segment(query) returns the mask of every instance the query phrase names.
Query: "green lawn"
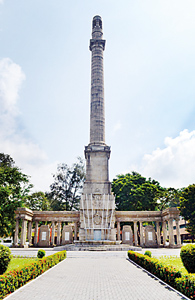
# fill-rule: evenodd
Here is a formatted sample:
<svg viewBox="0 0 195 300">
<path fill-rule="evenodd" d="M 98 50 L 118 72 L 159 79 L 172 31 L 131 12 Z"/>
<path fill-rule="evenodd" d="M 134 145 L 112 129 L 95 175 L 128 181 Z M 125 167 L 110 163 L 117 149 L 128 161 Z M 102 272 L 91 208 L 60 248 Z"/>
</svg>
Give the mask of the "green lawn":
<svg viewBox="0 0 195 300">
<path fill-rule="evenodd" d="M 183 264 L 180 257 L 170 256 L 161 256 L 163 257 L 159 257 L 158 260 L 162 262 L 163 264 L 167 264 L 166 265 L 175 267 L 177 270 L 181 271 L 183 275 L 187 275 L 188 273 L 184 266 L 183 265 Z"/>
<path fill-rule="evenodd" d="M 37 258 L 12 258 L 12 259 L 10 263 L 6 272 L 8 272 L 14 269 L 19 269 L 17 268 L 24 267 L 26 265 L 27 265 L 38 260 Z"/>
</svg>

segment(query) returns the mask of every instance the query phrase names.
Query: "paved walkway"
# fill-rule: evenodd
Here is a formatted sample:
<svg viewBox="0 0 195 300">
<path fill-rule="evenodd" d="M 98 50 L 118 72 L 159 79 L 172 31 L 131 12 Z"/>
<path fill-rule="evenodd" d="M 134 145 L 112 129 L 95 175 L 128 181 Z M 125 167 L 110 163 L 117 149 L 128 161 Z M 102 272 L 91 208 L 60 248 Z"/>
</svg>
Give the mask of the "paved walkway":
<svg viewBox="0 0 195 300">
<path fill-rule="evenodd" d="M 68 258 L 33 281 L 6 298 L 10 300 L 55 300 L 95 300 L 99 299 L 103 300 L 116 299 L 149 300 L 161 300 L 163 299 L 170 300 L 183 299 L 177 293 L 168 289 L 163 285 L 149 276 L 143 271 L 126 260 L 126 253 L 122 252 L 68 252 Z"/>
</svg>

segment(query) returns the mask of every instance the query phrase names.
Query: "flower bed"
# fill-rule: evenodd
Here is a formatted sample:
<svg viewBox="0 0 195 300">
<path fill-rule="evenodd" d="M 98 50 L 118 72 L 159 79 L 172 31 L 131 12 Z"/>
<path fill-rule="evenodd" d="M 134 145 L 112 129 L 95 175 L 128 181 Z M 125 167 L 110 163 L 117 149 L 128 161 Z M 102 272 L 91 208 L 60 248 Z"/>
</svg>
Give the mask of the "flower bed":
<svg viewBox="0 0 195 300">
<path fill-rule="evenodd" d="M 4 274 L 0 276 L 0 299 L 3 299 L 6 295 L 11 293 L 28 282 L 29 281 L 37 277 L 43 273 L 47 270 L 51 268 L 58 263 L 66 258 L 66 251 L 61 251 L 47 257 L 45 257 L 33 263 L 31 263 L 25 266 L 18 269 L 13 270 Z"/>
<path fill-rule="evenodd" d="M 186 276 L 182 276 L 181 272 L 176 269 L 177 268 L 167 266 L 162 264 L 158 259 L 154 258 L 151 258 L 147 256 L 137 253 L 133 251 L 128 251 L 128 255 L 129 259 L 130 259 L 145 269 L 159 278 L 185 295 L 191 299 L 195 299 L 195 277 L 190 274 Z"/>
</svg>

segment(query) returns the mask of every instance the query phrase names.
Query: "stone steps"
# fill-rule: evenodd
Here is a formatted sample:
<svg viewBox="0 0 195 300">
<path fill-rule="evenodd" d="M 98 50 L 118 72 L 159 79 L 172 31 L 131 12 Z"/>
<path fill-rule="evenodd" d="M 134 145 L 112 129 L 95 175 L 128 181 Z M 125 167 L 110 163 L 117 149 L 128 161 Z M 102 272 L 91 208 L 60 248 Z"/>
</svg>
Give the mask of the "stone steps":
<svg viewBox="0 0 195 300">
<path fill-rule="evenodd" d="M 131 250 L 136 251 L 140 251 L 143 249 L 140 247 L 136 247 L 124 244 L 118 245 L 81 245 L 69 244 L 71 245 L 67 245 L 56 247 L 53 249 L 56 251 L 60 251 L 64 250 L 71 251 L 126 251 Z"/>
</svg>

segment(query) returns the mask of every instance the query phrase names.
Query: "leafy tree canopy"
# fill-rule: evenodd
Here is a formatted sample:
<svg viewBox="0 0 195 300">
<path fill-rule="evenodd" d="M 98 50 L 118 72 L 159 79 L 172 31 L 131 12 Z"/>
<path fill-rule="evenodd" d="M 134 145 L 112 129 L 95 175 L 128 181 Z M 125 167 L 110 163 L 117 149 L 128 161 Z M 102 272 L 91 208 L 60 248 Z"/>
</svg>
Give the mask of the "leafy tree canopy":
<svg viewBox="0 0 195 300">
<path fill-rule="evenodd" d="M 182 216 L 183 216 L 186 221 L 188 221 L 187 226 L 187 230 L 193 235 L 195 235 L 195 184 L 192 184 L 185 188 L 181 194 L 180 201 L 180 209 L 179 207 Z"/>
<path fill-rule="evenodd" d="M 116 209 L 122 211 L 136 211 L 147 210 L 151 211 L 159 209 L 159 199 L 164 191 L 164 189 L 160 186 L 159 182 L 151 179 L 151 178 L 147 179 L 136 172 L 132 172 L 132 174 L 129 173 L 124 175 L 117 175 L 117 178 L 114 179 L 112 183 L 112 192 L 114 193 L 116 201 Z"/>
<path fill-rule="evenodd" d="M 85 176 L 84 161 L 80 158 L 78 158 L 76 163 L 70 167 L 66 164 L 59 164 L 57 168 L 57 172 L 54 176 L 54 182 L 50 186 L 51 191 L 47 195 L 48 199 L 50 199 L 51 210 L 60 211 L 64 210 L 68 211 L 73 210 L 78 210 L 80 198 L 81 191 L 82 189 Z"/>
<path fill-rule="evenodd" d="M 35 192 L 30 195 L 27 195 L 26 199 L 25 197 L 25 206 L 32 210 L 42 211 L 46 211 L 50 210 L 50 203 L 46 196 L 44 192 L 38 191 L 40 192 Z"/>
<path fill-rule="evenodd" d="M 179 207 L 180 203 L 180 200 L 182 189 L 168 188 L 164 188 L 161 193 L 158 201 L 159 203 L 158 207 L 159 207 L 160 210 L 163 210 L 169 207 Z"/>
<path fill-rule="evenodd" d="M 28 176 L 22 173 L 19 168 L 15 166 L 15 161 L 8 155 L 0 152 L 0 236 L 10 236 L 12 233 L 15 226 L 15 221 L 14 217 L 15 215 L 14 213 L 17 207 L 23 206 L 24 199 L 28 193 L 32 185 L 29 184 Z"/>
</svg>

